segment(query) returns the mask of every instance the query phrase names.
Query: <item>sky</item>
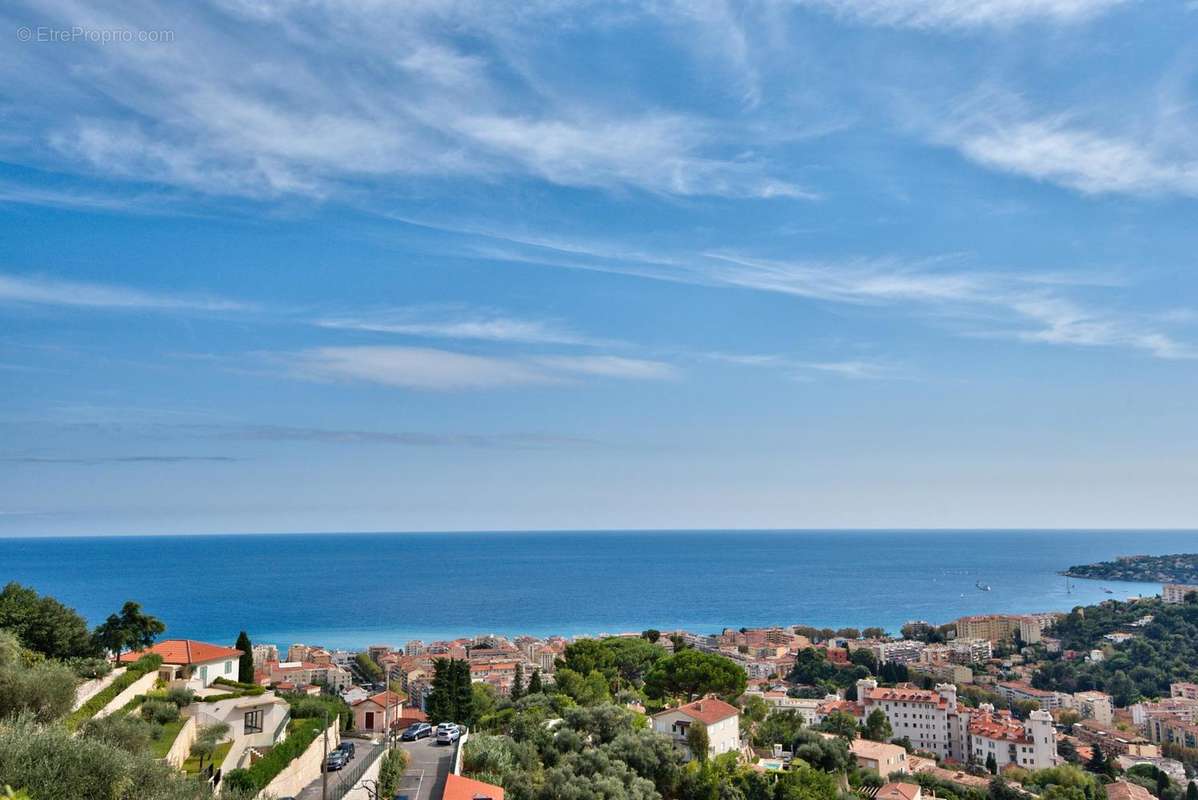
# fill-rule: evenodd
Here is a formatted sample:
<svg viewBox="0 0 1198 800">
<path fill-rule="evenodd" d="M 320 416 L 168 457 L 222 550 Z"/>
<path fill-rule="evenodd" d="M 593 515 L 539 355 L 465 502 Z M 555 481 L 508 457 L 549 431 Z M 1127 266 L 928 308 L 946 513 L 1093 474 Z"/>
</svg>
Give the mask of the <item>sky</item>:
<svg viewBox="0 0 1198 800">
<path fill-rule="evenodd" d="M 541 0 L 98 2 L 17 0 L 0 8 L 0 294 L 0 536 L 298 531 L 682 528 L 1198 528 L 1198 4 L 1192 0 L 656 0 L 636 3 Z"/>
</svg>

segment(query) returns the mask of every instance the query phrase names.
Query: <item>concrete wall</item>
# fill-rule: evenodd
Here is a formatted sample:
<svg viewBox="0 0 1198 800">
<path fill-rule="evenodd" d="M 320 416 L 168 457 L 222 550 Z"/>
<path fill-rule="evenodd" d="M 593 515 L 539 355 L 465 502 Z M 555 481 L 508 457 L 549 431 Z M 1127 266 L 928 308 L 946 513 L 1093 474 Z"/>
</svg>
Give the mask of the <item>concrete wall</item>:
<svg viewBox="0 0 1198 800">
<path fill-rule="evenodd" d="M 107 675 L 97 679 L 84 682 L 77 687 L 75 700 L 72 710 L 76 710 L 101 691 L 106 688 L 118 677 L 125 672 L 125 668 L 121 667 L 113 670 Z"/>
<path fill-rule="evenodd" d="M 157 671 L 151 671 L 140 678 L 119 694 L 94 716 L 98 718 L 104 717 L 122 708 L 137 696 L 148 692 L 154 688 L 159 676 Z"/>
<path fill-rule="evenodd" d="M 182 769 L 184 763 L 190 754 L 190 750 L 197 737 L 198 729 L 195 718 L 188 718 L 180 730 L 172 746 L 164 758 L 166 762 L 177 769 Z"/>
<path fill-rule="evenodd" d="M 324 758 L 324 736 L 319 734 L 309 747 L 285 768 L 263 789 L 257 798 L 297 796 L 303 788 L 319 777 Z M 339 729 L 339 720 L 334 720 L 328 730 L 328 747 L 331 752 L 340 742 Z"/>
</svg>

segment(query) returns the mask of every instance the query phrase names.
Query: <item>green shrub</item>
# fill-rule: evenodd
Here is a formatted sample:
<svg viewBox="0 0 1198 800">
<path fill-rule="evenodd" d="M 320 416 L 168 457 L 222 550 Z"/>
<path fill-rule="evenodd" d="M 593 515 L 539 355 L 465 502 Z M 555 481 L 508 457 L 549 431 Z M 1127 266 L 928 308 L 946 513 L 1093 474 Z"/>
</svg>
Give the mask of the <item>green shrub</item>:
<svg viewBox="0 0 1198 800">
<path fill-rule="evenodd" d="M 74 658 L 64 663 L 82 680 L 91 680 L 103 677 L 111 673 L 113 668 L 110 662 L 102 658 Z"/>
<path fill-rule="evenodd" d="M 178 706 L 168 701 L 157 699 L 150 699 L 141 704 L 140 713 L 142 719 L 163 725 L 177 721 L 180 715 Z"/>
<path fill-rule="evenodd" d="M 222 782 L 233 780 L 231 787 L 238 790 L 260 791 L 265 787 L 293 760 L 301 755 L 316 739 L 324 729 L 322 720 L 314 719 L 293 719 L 290 724 L 287 738 L 281 743 L 277 745 L 264 757 L 256 762 L 248 769 L 235 769 L 226 774 Z"/>
<path fill-rule="evenodd" d="M 181 709 L 191 704 L 195 699 L 195 693 L 191 690 L 184 687 L 175 687 L 168 690 L 166 694 L 166 700 L 174 704 L 177 708 Z"/>
<path fill-rule="evenodd" d="M 0 667 L 0 718 L 11 716 L 24 712 L 32 714 L 38 721 L 47 722 L 59 719 L 70 712 L 75 700 L 77 679 L 70 669 L 59 663 L 47 661 L 28 666 L 14 665 Z"/>
<path fill-rule="evenodd" d="M 129 753 L 144 753 L 159 733 L 158 727 L 138 716 L 113 714 L 101 718 L 88 720 L 82 727 L 80 734 L 82 738 L 96 740 L 112 746 Z"/>
</svg>

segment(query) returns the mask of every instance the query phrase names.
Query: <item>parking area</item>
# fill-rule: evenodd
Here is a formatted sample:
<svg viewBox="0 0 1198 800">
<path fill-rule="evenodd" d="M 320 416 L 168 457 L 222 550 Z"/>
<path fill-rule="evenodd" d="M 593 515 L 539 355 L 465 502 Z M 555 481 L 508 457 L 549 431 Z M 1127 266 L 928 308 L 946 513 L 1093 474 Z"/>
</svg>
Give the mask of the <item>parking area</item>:
<svg viewBox="0 0 1198 800">
<path fill-rule="evenodd" d="M 409 765 L 401 791 L 410 800 L 439 800 L 443 792 L 447 775 L 452 771 L 454 754 L 456 749 L 456 745 L 437 745 L 432 737 L 412 742 L 402 742 L 400 746 L 409 753 Z"/>
</svg>

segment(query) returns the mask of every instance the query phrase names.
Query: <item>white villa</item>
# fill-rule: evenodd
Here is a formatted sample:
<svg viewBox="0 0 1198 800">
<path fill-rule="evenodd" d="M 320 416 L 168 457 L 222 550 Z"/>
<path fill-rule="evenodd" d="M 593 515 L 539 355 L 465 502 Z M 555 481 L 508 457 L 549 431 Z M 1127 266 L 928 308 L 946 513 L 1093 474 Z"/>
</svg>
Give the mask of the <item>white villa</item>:
<svg viewBox="0 0 1198 800">
<path fill-rule="evenodd" d="M 687 704 L 660 712 L 652 717 L 653 729 L 657 732 L 671 737 L 675 744 L 686 750 L 688 757 L 693 757 L 686 742 L 687 733 L 691 725 L 698 723 L 706 727 L 709 743 L 709 757 L 740 750 L 739 712 L 737 708 L 715 697 L 706 697 Z"/>
</svg>

